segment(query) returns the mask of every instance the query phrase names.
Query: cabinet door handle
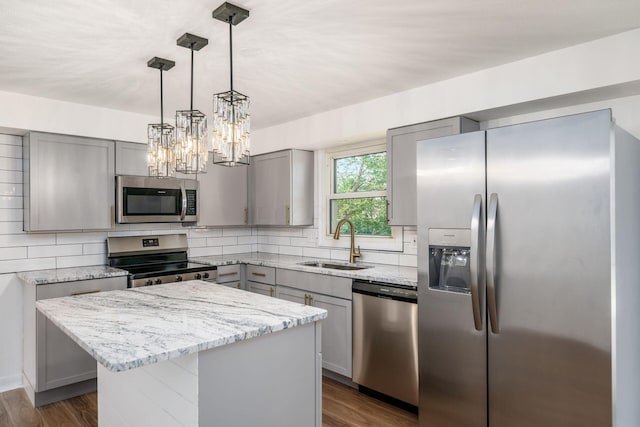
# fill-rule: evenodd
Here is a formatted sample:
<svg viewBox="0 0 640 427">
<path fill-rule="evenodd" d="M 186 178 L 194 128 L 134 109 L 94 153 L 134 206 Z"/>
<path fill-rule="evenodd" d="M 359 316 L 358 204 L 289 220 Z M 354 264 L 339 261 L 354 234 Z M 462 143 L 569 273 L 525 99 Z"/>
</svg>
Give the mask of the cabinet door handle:
<svg viewBox="0 0 640 427">
<path fill-rule="evenodd" d="M 287 205 L 285 211 L 286 212 L 286 216 L 285 220 L 287 225 L 291 224 L 290 223 L 290 206 Z"/>
<path fill-rule="evenodd" d="M 236 287 L 239 289 L 241 288 L 241 284 L 239 283 L 238 282 Z"/>
<path fill-rule="evenodd" d="M 272 297 L 273 297 L 273 292 L 274 290 L 271 286 L 269 289 L 269 296 Z"/>
<path fill-rule="evenodd" d="M 308 297 L 309 297 L 306 293 L 304 296 L 304 305 L 308 305 Z"/>
<path fill-rule="evenodd" d="M 87 294 L 98 293 L 101 291 L 99 290 L 92 290 L 88 291 L 82 291 L 74 292 L 69 295 L 73 296 L 82 295 Z"/>
<path fill-rule="evenodd" d="M 251 272 L 252 275 L 260 277 L 266 277 L 266 274 L 265 273 Z"/>
<path fill-rule="evenodd" d="M 244 209 L 244 223 L 247 224 L 248 224 L 248 209 L 246 206 Z"/>
<path fill-rule="evenodd" d="M 312 295 L 308 295 L 308 301 L 309 301 L 308 305 L 312 306 L 313 304 L 313 297 Z"/>
<path fill-rule="evenodd" d="M 226 273 L 218 274 L 218 277 L 222 277 L 236 275 L 239 273 L 237 272 L 228 272 L 230 273 Z"/>
</svg>

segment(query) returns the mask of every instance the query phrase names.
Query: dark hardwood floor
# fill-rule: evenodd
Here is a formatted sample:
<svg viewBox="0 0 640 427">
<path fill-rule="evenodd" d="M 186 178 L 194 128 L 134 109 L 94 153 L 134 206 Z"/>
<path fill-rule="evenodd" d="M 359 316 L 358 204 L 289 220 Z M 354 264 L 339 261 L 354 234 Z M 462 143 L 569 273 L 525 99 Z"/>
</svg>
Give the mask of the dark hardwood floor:
<svg viewBox="0 0 640 427">
<path fill-rule="evenodd" d="M 395 427 L 410 426 L 418 426 L 417 415 L 406 411 L 358 392 L 353 389 L 328 378 L 323 378 L 323 426 L 331 427 L 352 426 L 391 426 Z M 97 394 L 93 393 L 48 405 L 35 409 L 31 405 L 23 388 L 0 393 L 0 427 L 29 427 L 33 426 L 52 427 L 74 427 L 97 426 Z"/>
</svg>

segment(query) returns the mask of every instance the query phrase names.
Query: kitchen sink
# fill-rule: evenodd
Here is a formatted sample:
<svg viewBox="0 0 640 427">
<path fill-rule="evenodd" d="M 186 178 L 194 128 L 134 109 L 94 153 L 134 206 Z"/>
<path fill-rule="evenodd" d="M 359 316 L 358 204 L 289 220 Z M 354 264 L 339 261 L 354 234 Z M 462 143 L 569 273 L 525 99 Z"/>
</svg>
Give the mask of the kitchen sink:
<svg viewBox="0 0 640 427">
<path fill-rule="evenodd" d="M 347 264 L 327 262 L 313 261 L 304 262 L 298 263 L 300 265 L 308 266 L 312 267 L 333 269 L 338 270 L 360 270 L 370 268 L 373 266 L 361 265 Z"/>
</svg>

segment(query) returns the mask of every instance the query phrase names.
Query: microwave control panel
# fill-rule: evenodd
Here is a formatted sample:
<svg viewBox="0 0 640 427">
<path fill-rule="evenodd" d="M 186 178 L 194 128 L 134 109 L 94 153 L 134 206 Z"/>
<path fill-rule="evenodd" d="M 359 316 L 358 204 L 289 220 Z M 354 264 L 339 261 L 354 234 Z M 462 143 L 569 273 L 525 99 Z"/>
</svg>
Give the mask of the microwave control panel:
<svg viewBox="0 0 640 427">
<path fill-rule="evenodd" d="M 196 190 L 186 190 L 187 204 L 186 215 L 196 215 L 197 208 L 196 203 L 196 194 L 197 194 Z"/>
</svg>

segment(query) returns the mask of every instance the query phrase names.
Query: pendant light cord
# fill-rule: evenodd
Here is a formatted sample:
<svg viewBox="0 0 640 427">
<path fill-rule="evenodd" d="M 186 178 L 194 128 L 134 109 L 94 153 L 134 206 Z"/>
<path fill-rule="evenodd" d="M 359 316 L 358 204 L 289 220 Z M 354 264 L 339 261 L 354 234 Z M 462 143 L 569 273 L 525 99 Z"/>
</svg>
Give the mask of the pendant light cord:
<svg viewBox="0 0 640 427">
<path fill-rule="evenodd" d="M 233 16 L 232 14 L 229 18 L 229 26 L 230 66 L 230 95 L 231 105 L 232 131 L 232 136 L 231 134 L 232 142 L 231 146 L 232 152 L 232 158 L 236 159 L 235 158 L 236 144 L 236 115 L 234 98 L 233 85 L 233 57 L 232 38 Z"/>
<path fill-rule="evenodd" d="M 190 46 L 191 54 L 191 83 L 190 104 L 190 110 L 193 111 L 193 101 L 194 81 L 194 46 L 193 42 Z"/>
<path fill-rule="evenodd" d="M 163 77 L 162 73 L 163 69 L 162 65 L 159 69 L 160 73 L 160 96 L 161 112 L 160 117 L 161 115 L 161 131 L 163 128 L 164 123 L 163 120 Z"/>
<path fill-rule="evenodd" d="M 230 54 L 230 90 L 233 91 L 233 60 L 232 39 L 232 26 L 233 16 L 232 14 L 229 18 L 229 42 L 230 50 L 229 48 Z"/>
</svg>

